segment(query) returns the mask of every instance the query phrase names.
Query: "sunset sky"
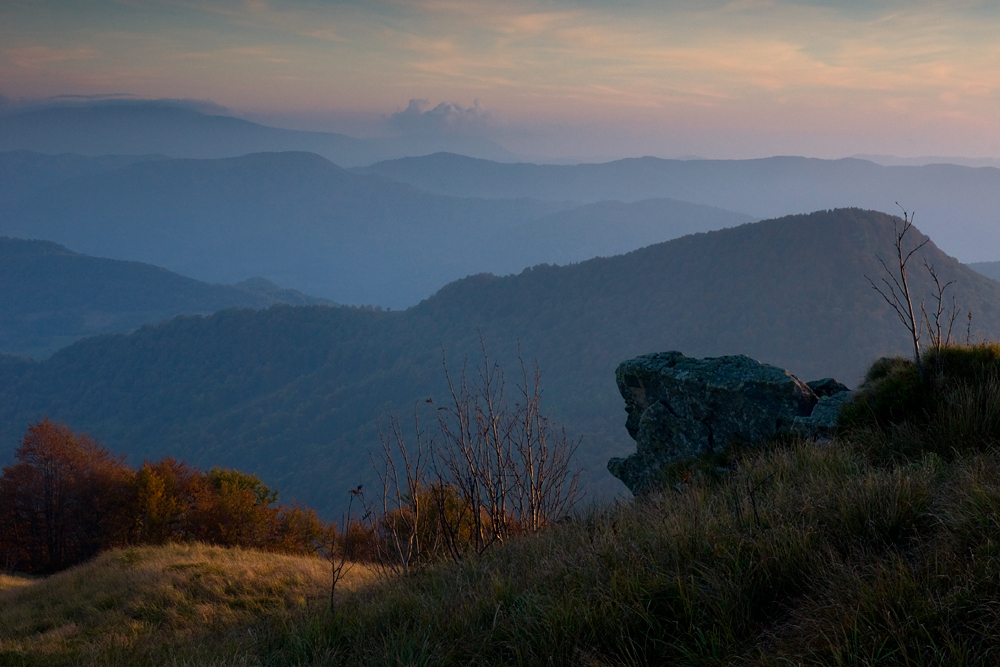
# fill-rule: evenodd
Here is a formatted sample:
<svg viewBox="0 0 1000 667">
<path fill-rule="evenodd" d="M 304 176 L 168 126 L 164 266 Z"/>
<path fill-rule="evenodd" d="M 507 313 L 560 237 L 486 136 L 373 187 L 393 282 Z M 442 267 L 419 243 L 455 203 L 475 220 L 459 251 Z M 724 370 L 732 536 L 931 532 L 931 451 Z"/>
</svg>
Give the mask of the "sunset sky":
<svg viewBox="0 0 1000 667">
<path fill-rule="evenodd" d="M 362 137 L 407 132 L 456 132 L 485 136 L 523 155 L 616 157 L 628 155 L 754 157 L 782 154 L 839 157 L 860 153 L 1000 157 L 1000 2 L 750 0 L 724 1 L 474 0 L 265 0 L 198 2 L 179 0 L 4 0 L 0 7 L 0 94 L 7 109 L 64 95 L 114 95 L 211 101 L 236 115 L 285 127 L 331 130 Z"/>
</svg>

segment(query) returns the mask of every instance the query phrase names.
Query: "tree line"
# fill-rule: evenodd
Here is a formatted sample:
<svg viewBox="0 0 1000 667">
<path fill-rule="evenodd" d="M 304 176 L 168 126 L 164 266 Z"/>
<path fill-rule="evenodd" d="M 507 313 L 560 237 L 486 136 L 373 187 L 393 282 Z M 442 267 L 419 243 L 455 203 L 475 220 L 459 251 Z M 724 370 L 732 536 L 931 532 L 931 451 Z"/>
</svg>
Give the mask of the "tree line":
<svg viewBox="0 0 1000 667">
<path fill-rule="evenodd" d="M 313 509 L 277 504 L 278 494 L 255 475 L 216 467 L 204 473 L 173 457 L 143 464 L 136 470 L 90 438 L 46 418 L 29 426 L 13 459 L 0 476 L 0 569 L 47 573 L 67 568 L 110 548 L 187 541 L 326 557 L 332 564 L 331 600 L 337 582 L 354 562 L 365 561 L 383 575 L 408 575 L 413 567 L 444 559 L 461 560 L 520 535 L 536 532 L 568 515 L 577 500 L 579 473 L 571 463 L 578 444 L 550 424 L 541 407 L 540 371 L 521 362 L 518 381 L 508 386 L 503 368 L 489 357 L 481 339 L 482 361 L 470 375 L 465 367 L 457 378 L 444 369 L 451 399 L 441 405 L 426 400 L 435 428 L 423 429 L 415 409 L 413 438 L 407 436 L 398 416 L 392 415 L 381 434 L 381 450 L 371 453 L 375 485 L 353 489 L 348 507 L 358 507 L 357 517 L 349 509 L 338 524 L 323 522 Z"/>
<path fill-rule="evenodd" d="M 330 541 L 334 525 L 322 522 L 314 510 L 277 504 L 277 494 L 254 475 L 216 467 L 204 473 L 172 458 L 146 463 L 136 470 L 88 437 L 46 418 L 29 426 L 11 464 L 3 468 L 0 478 L 0 569 L 42 573 L 60 570 L 81 562 L 108 548 L 144 544 L 155 545 L 181 541 L 198 541 L 216 545 L 255 548 L 297 554 L 313 553 Z"/>
</svg>

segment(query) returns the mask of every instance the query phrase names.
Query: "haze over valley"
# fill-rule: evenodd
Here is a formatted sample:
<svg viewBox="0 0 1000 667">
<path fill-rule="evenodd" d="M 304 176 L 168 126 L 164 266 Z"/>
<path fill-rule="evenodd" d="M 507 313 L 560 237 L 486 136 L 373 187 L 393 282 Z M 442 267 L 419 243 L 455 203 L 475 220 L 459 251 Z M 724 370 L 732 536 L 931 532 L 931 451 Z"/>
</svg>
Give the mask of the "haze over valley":
<svg viewBox="0 0 1000 667">
<path fill-rule="evenodd" d="M 1000 287 L 990 261 L 999 245 L 1000 169 L 957 165 L 885 166 L 859 159 L 826 160 L 797 157 L 733 160 L 643 158 L 573 165 L 496 161 L 444 151 L 393 159 L 350 137 L 285 131 L 171 103 L 102 101 L 31 109 L 0 117 L 0 211 L 4 320 L 0 338 L 6 358 L 0 447 L 11 453 L 26 423 L 48 416 L 71 423 L 137 460 L 175 455 L 205 468 L 217 465 L 244 468 L 325 513 L 342 509 L 326 490 L 331 480 L 346 488 L 369 475 L 367 453 L 377 440 L 377 419 L 444 393 L 442 355 L 456 368 L 476 358 L 479 338 L 508 366 L 520 354 L 541 366 L 552 417 L 578 439 L 586 492 L 599 499 L 623 492 L 603 463 L 629 449 L 612 372 L 620 360 L 654 350 L 679 349 L 690 355 L 747 354 L 808 379 L 832 376 L 854 386 L 871 359 L 905 349 L 898 323 L 864 277 L 880 273 L 876 257 L 890 257 L 895 200 L 917 211 L 917 225 L 934 240 L 920 254 L 954 285 L 955 301 L 974 316 L 963 331 L 970 340 L 991 339 L 1000 328 Z M 948 255 L 979 262 L 974 272 Z M 926 292 L 927 275 L 912 278 Z"/>
<path fill-rule="evenodd" d="M 443 356 L 454 369 L 477 358 L 480 335 L 491 353 L 509 365 L 520 354 L 541 366 L 552 417 L 580 441 L 586 491 L 598 499 L 623 492 L 603 463 L 629 449 L 612 374 L 619 360 L 651 350 L 680 349 L 691 355 L 747 354 L 808 379 L 833 376 L 853 386 L 871 359 L 905 349 L 896 321 L 866 280 L 880 271 L 876 257 L 891 257 L 892 198 L 921 207 L 917 225 L 934 240 L 920 252 L 953 286 L 956 302 L 975 315 L 964 331 L 971 340 L 990 339 L 1000 328 L 1000 289 L 989 261 L 966 267 L 936 248 L 977 259 L 995 257 L 1000 169 L 954 165 L 884 166 L 858 159 L 668 160 L 649 158 L 571 165 L 499 162 L 445 152 L 378 162 L 383 154 L 354 152 L 356 159 L 325 149 L 332 137 L 282 131 L 166 103 L 99 102 L 17 112 L 0 119 L 0 154 L 4 324 L 0 332 L 4 362 L 2 448 L 11 453 L 25 424 L 46 416 L 72 423 L 135 460 L 174 455 L 201 466 L 225 465 L 255 472 L 293 498 L 333 513 L 342 506 L 325 491 L 331 479 L 344 488 L 369 475 L 367 453 L 377 440 L 377 419 L 443 393 Z M 925 291 L 927 275 L 912 278 Z"/>
<path fill-rule="evenodd" d="M 43 665 L 570 665 L 981 664 L 1000 652 L 1000 70 L 1000 3 L 768 0 L 406 0 L 143 0 L 10 0 L 0 3 L 0 664 Z"/>
</svg>

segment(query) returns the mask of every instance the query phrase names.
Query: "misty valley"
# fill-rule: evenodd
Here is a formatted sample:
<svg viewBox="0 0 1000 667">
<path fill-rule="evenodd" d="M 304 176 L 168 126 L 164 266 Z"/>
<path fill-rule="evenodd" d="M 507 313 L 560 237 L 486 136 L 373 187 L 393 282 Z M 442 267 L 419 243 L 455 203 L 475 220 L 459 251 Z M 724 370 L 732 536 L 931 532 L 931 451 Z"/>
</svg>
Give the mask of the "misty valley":
<svg viewBox="0 0 1000 667">
<path fill-rule="evenodd" d="M 0 664 L 780 664 L 987 664 L 996 659 L 1000 599 L 1000 449 L 1000 168 L 957 164 L 883 165 L 868 160 L 783 157 L 737 160 L 635 158 L 576 164 L 532 163 L 490 142 L 374 139 L 283 129 L 165 103 L 100 102 L 0 114 L 0 593 Z M 767 424 L 766 437 L 739 430 L 763 401 L 751 365 L 793 385 L 803 419 L 815 405 L 834 406 L 822 432 Z M 751 401 L 729 404 L 714 377 L 679 417 L 686 368 L 729 358 L 728 390 Z"/>
</svg>

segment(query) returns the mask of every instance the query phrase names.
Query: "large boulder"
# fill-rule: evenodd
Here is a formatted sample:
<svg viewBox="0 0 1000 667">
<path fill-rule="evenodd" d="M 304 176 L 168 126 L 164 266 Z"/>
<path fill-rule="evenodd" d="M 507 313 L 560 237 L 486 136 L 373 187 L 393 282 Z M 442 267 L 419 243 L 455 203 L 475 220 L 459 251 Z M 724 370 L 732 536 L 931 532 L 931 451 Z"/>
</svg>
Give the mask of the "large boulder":
<svg viewBox="0 0 1000 667">
<path fill-rule="evenodd" d="M 830 403 L 834 424 L 846 387 L 832 379 L 816 381 L 816 391 L 783 369 L 758 362 L 744 355 L 696 359 L 674 351 L 643 356 L 621 363 L 615 372 L 618 388 L 626 403 L 628 433 L 637 441 L 636 453 L 626 458 L 612 458 L 607 465 L 610 472 L 624 482 L 634 494 L 659 484 L 662 467 L 709 450 L 719 451 L 734 442 L 750 443 L 769 440 L 780 434 L 794 431 L 807 435 L 822 435 L 819 430 L 810 431 L 811 423 L 801 421 L 810 417 L 820 400 L 819 393 Z M 822 427 L 832 426 L 825 411 Z"/>
</svg>

